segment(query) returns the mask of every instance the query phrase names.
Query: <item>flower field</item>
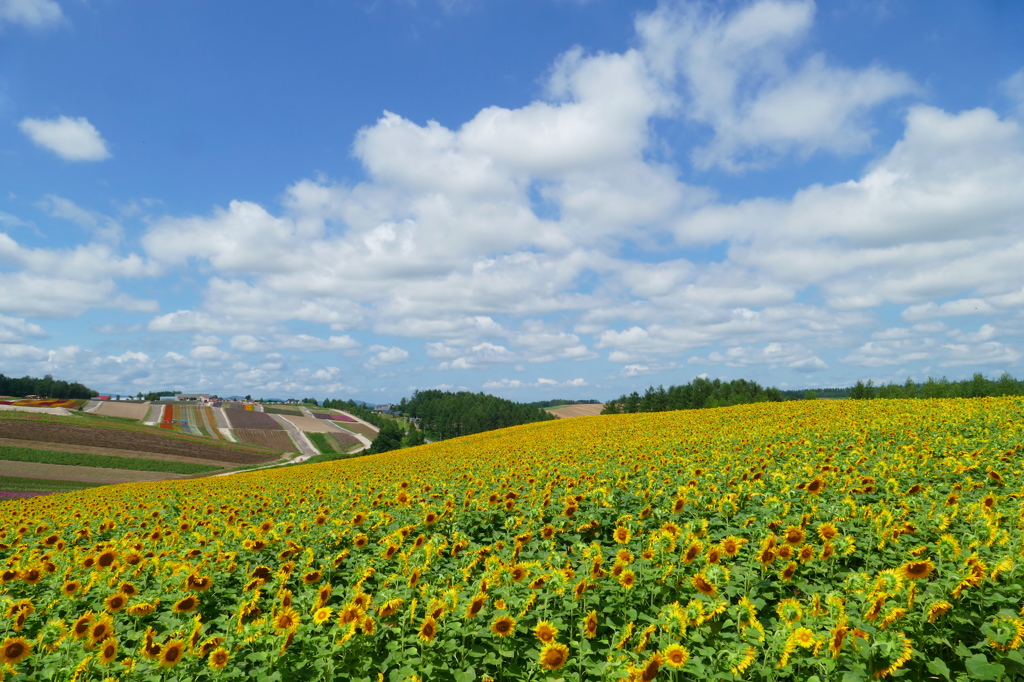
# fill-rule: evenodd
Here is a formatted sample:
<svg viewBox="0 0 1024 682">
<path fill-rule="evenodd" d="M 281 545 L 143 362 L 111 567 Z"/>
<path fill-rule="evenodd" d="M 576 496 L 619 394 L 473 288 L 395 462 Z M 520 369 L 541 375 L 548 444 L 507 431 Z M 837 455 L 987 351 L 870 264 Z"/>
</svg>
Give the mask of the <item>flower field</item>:
<svg viewBox="0 0 1024 682">
<path fill-rule="evenodd" d="M 0 664 L 24 680 L 546 680 L 868 680 L 872 679 L 1009 680 L 1024 674 L 1023 482 L 1020 458 L 1024 401 L 1010 398 L 954 401 L 805 401 L 669 413 L 618 415 L 543 422 L 373 456 L 224 477 L 106 487 L 42 498 L 0 502 Z"/>
<path fill-rule="evenodd" d="M 88 401 L 73 399 L 2 399 L 0 404 L 24 407 L 44 407 L 48 408 L 61 407 L 68 409 L 75 409 L 85 404 Z"/>
</svg>

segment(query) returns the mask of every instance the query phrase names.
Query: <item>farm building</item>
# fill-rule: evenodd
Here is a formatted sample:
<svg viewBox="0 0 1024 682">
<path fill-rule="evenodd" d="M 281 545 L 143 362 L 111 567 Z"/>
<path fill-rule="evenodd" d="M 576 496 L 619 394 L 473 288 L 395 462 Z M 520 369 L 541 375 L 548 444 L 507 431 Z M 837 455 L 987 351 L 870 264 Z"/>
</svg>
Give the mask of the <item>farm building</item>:
<svg viewBox="0 0 1024 682">
<path fill-rule="evenodd" d="M 210 400 L 210 394 L 193 394 L 183 393 L 175 396 L 175 400 L 180 401 L 205 402 Z"/>
</svg>

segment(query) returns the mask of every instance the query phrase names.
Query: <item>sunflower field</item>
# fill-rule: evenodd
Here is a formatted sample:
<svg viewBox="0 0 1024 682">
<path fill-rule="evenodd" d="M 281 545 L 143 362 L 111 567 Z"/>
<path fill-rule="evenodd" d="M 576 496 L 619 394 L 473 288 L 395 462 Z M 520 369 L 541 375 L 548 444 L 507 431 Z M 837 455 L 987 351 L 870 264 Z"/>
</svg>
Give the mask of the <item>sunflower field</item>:
<svg viewBox="0 0 1024 682">
<path fill-rule="evenodd" d="M 614 415 L 537 423 L 374 456 L 215 478 L 114 486 L 0 504 L 0 669 L 5 680 L 390 680 L 872 680 L 1009 680 L 1024 676 L 1024 536 L 1023 399 L 916 401 L 804 401 L 669 413 Z"/>
</svg>

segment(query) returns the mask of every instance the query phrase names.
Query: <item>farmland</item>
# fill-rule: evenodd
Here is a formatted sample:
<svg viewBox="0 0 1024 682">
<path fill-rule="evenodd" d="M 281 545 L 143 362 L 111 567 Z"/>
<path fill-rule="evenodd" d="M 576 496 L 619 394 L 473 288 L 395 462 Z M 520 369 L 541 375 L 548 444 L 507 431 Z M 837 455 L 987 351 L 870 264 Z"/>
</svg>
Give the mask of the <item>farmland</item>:
<svg viewBox="0 0 1024 682">
<path fill-rule="evenodd" d="M 63 465 L 69 465 L 130 470 L 190 474 L 200 473 L 218 470 L 220 467 L 189 462 L 172 462 L 142 458 L 117 457 L 115 456 L 0 445 L 0 460 L 7 462 L 30 462 Z"/>
<path fill-rule="evenodd" d="M 575 679 L 849 679 L 1008 679 L 1024 673 L 1021 563 L 1024 480 L 1019 460 L 1024 400 L 1012 399 L 797 402 L 541 422 L 380 455 L 213 478 L 108 487 L 47 498 L 0 503 L 0 556 L 8 564 L 2 589 L 11 623 L 3 649 L 27 679 L 45 679 L 45 671 L 79 666 L 82 679 L 101 679 L 130 657 L 133 679 L 183 680 L 276 675 L 288 680 L 453 679 L 537 680 L 550 675 Z"/>
<path fill-rule="evenodd" d="M 0 438 L 37 441 L 49 443 L 75 445 L 158 453 L 221 461 L 237 464 L 258 464 L 276 459 L 278 453 L 205 439 L 170 433 L 160 433 L 149 427 L 124 423 L 119 420 L 106 421 L 99 417 L 89 417 L 87 422 L 79 423 L 78 418 L 62 418 L 15 413 L 0 415 Z"/>
</svg>

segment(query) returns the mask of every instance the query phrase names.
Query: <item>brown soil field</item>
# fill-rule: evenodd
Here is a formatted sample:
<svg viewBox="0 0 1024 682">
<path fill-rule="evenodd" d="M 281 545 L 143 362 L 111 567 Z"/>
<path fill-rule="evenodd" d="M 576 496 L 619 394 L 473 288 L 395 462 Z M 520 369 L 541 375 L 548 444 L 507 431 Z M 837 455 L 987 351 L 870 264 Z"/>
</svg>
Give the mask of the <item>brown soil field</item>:
<svg viewBox="0 0 1024 682">
<path fill-rule="evenodd" d="M 235 463 L 222 460 L 208 459 L 169 454 L 72 444 L 56 443 L 28 440 L 0 438 L 0 446 L 20 447 L 63 452 L 83 453 L 131 458 L 137 458 L 163 461 L 186 462 L 216 466 L 227 467 L 235 466 Z"/>
<path fill-rule="evenodd" d="M 338 442 L 342 452 L 347 452 L 355 447 L 364 445 L 354 436 L 350 434 L 341 432 L 334 430 L 330 435 Z"/>
<path fill-rule="evenodd" d="M 0 424 L 0 438 L 38 441 L 57 444 L 82 445 L 150 453 L 160 453 L 180 456 L 192 459 L 207 459 L 238 464 L 260 464 L 278 459 L 276 453 L 253 450 L 248 448 L 217 445 L 208 439 L 151 433 L 133 429 L 126 430 L 35 420 L 1 419 Z"/>
<path fill-rule="evenodd" d="M 333 434 L 338 432 L 337 429 L 330 425 L 327 420 L 323 420 L 310 417 L 305 417 L 286 415 L 285 419 L 295 425 L 301 430 L 305 432 L 322 433 L 329 433 Z"/>
<path fill-rule="evenodd" d="M 374 427 L 357 422 L 334 422 L 336 426 L 338 426 L 346 430 L 358 433 L 370 439 L 371 441 L 377 437 L 379 430 Z"/>
<path fill-rule="evenodd" d="M 0 470 L 5 476 L 81 482 L 86 483 L 109 484 L 152 481 L 189 478 L 189 476 L 171 473 L 120 470 L 81 466 L 3 461 L 0 464 Z"/>
<path fill-rule="evenodd" d="M 148 415 L 150 408 L 149 404 L 109 402 L 103 401 L 95 412 L 101 415 L 116 417 L 129 418 L 139 420 L 144 420 Z"/>
<path fill-rule="evenodd" d="M 283 452 L 295 452 L 299 450 L 284 430 L 252 429 L 234 429 L 233 433 L 239 442 L 268 448 Z"/>
<path fill-rule="evenodd" d="M 547 411 L 559 418 L 564 418 L 586 416 L 591 416 L 600 414 L 604 407 L 604 404 L 581 404 L 552 409 L 548 409 Z"/>
</svg>

